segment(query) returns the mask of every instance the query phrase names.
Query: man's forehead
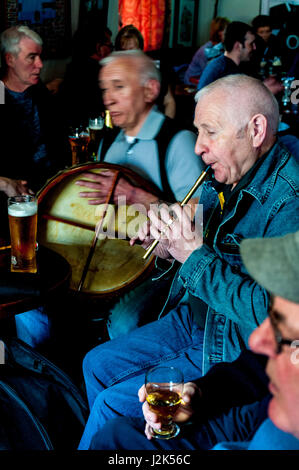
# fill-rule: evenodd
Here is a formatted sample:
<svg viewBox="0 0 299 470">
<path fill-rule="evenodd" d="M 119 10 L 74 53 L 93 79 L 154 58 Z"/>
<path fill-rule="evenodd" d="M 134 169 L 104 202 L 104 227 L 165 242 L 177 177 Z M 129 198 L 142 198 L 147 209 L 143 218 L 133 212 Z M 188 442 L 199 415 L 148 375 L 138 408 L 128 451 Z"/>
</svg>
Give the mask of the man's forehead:
<svg viewBox="0 0 299 470">
<path fill-rule="evenodd" d="M 19 47 L 23 50 L 27 52 L 31 52 L 40 53 L 42 50 L 42 46 L 37 43 L 30 38 L 29 37 L 25 37 L 21 39 L 19 43 Z"/>
<path fill-rule="evenodd" d="M 137 67 L 133 60 L 129 58 L 119 58 L 121 59 L 116 59 L 104 66 L 101 71 L 101 75 L 113 74 L 121 76 L 124 76 L 137 77 L 138 75 Z"/>
<path fill-rule="evenodd" d="M 212 91 L 200 98 L 196 106 L 195 111 L 195 121 L 197 117 L 198 118 L 211 116 L 212 117 L 217 115 L 221 116 L 224 114 L 227 107 L 227 100 L 224 91 L 220 89 L 217 89 Z"/>
</svg>

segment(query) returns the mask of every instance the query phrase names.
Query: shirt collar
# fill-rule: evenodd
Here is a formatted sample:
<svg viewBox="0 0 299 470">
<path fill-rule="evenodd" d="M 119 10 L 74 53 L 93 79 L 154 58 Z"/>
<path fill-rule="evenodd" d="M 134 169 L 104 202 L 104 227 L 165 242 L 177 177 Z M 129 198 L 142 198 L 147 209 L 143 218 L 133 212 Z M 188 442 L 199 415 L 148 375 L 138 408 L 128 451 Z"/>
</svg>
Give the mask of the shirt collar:
<svg viewBox="0 0 299 470">
<path fill-rule="evenodd" d="M 159 131 L 166 117 L 158 110 L 155 105 L 150 111 L 138 134 L 135 136 L 139 140 L 153 140 Z M 117 136 L 115 140 L 118 141 L 125 139 L 125 135 L 122 129 Z"/>
</svg>

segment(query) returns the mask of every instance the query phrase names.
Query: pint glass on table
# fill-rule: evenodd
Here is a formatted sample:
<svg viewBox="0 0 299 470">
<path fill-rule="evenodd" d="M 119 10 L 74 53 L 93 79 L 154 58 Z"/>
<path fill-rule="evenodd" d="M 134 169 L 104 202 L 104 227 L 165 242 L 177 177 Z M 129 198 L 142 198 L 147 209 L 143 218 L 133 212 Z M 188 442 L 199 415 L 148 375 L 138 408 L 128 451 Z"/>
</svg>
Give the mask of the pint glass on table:
<svg viewBox="0 0 299 470">
<path fill-rule="evenodd" d="M 8 200 L 8 210 L 11 245 L 11 271 L 16 272 L 37 273 L 36 254 L 36 243 L 37 221 L 37 202 L 34 196 L 25 195 L 27 196 L 20 196 L 10 197 Z"/>
</svg>

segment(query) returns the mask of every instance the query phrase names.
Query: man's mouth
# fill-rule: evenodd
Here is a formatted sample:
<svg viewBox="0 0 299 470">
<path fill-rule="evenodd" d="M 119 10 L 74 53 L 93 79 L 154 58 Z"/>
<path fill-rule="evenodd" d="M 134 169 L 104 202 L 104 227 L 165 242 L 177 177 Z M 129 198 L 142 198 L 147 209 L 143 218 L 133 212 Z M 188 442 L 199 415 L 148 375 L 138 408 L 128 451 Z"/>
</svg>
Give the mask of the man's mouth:
<svg viewBox="0 0 299 470">
<path fill-rule="evenodd" d="M 122 114 L 119 112 L 114 111 L 110 111 L 110 114 L 111 118 L 116 118 Z"/>
</svg>

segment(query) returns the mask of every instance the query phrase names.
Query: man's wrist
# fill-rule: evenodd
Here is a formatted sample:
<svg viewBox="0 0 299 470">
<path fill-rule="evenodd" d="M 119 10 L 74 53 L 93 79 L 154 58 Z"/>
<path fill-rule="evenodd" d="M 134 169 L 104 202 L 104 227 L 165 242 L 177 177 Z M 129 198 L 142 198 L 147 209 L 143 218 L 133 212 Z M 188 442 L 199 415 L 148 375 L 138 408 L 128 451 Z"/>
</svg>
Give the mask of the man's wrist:
<svg viewBox="0 0 299 470">
<path fill-rule="evenodd" d="M 7 178 L 3 177 L 0 177 L 0 191 L 6 192 L 5 191 L 7 190 L 8 182 Z"/>
</svg>

